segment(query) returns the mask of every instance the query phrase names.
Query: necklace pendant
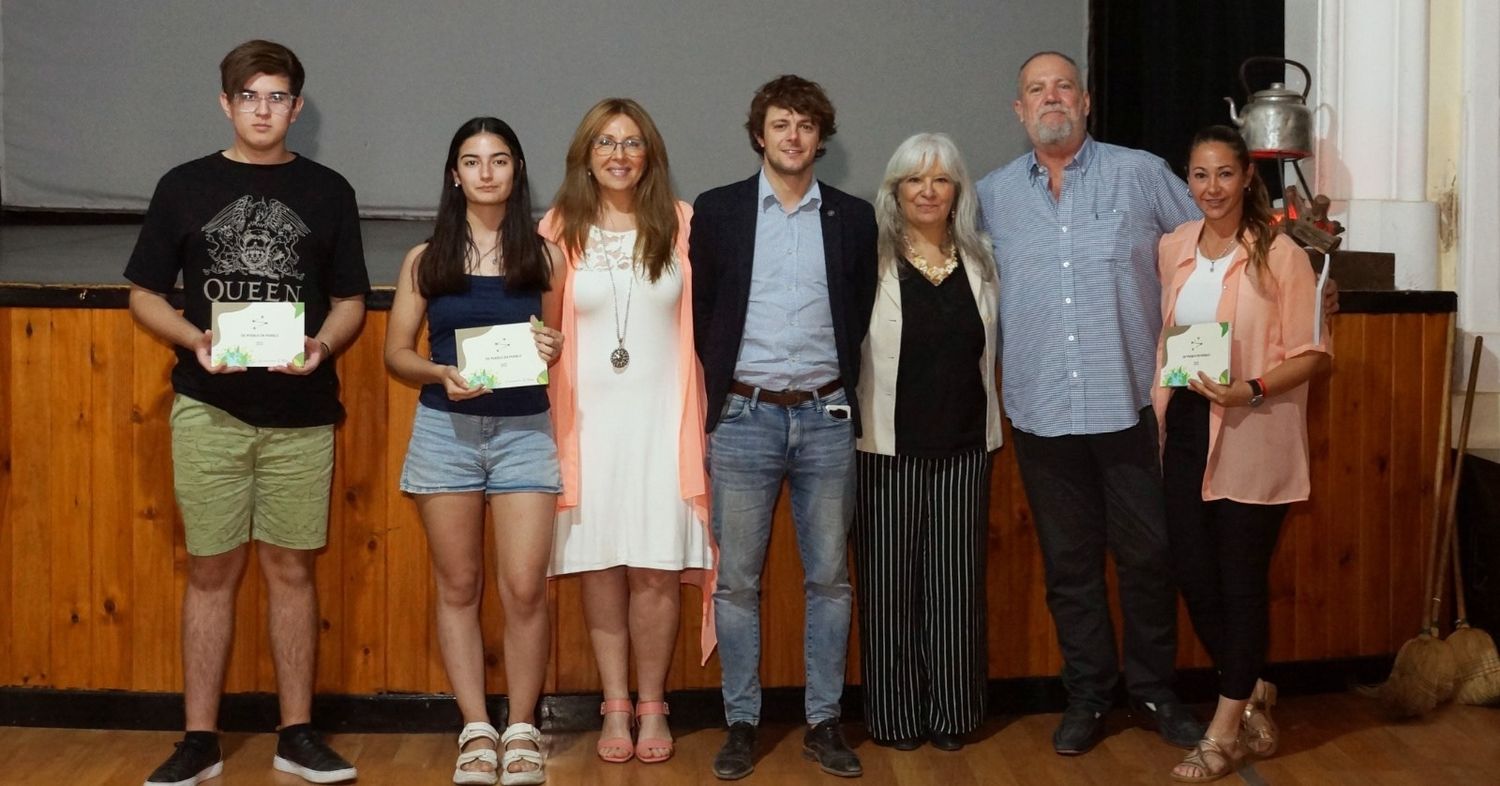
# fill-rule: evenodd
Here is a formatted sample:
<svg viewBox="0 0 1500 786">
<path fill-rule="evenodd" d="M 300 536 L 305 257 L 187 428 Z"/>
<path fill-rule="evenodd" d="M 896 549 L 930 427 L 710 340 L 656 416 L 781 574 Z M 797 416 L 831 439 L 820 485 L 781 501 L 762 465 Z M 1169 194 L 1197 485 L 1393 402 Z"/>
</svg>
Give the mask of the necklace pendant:
<svg viewBox="0 0 1500 786">
<path fill-rule="evenodd" d="M 628 366 L 630 358 L 629 352 L 621 345 L 611 352 L 610 359 L 611 365 L 617 369 L 623 369 Z"/>
</svg>

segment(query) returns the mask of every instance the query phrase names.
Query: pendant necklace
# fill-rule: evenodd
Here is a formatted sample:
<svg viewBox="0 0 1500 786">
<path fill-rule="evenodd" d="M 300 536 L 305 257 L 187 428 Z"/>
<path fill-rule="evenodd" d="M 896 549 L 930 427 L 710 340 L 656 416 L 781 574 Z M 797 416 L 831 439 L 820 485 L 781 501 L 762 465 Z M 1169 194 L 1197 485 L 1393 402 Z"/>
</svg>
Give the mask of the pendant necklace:
<svg viewBox="0 0 1500 786">
<path fill-rule="evenodd" d="M 1218 263 L 1230 257 L 1238 244 L 1238 240 L 1231 240 L 1229 244 L 1218 256 L 1210 257 L 1206 251 L 1204 251 L 1200 240 L 1199 250 L 1207 260 L 1209 264 L 1209 272 L 1213 274 Z"/>
<path fill-rule="evenodd" d="M 630 359 L 629 351 L 624 348 L 624 338 L 628 329 L 628 320 L 635 278 L 633 264 L 630 269 L 630 283 L 627 293 L 627 299 L 624 320 L 622 325 L 619 308 L 617 287 L 613 273 L 614 266 L 610 265 L 607 269 L 610 279 L 615 320 L 615 330 L 617 338 L 617 347 L 610 353 L 610 364 L 617 369 L 623 369 L 628 366 Z"/>
</svg>

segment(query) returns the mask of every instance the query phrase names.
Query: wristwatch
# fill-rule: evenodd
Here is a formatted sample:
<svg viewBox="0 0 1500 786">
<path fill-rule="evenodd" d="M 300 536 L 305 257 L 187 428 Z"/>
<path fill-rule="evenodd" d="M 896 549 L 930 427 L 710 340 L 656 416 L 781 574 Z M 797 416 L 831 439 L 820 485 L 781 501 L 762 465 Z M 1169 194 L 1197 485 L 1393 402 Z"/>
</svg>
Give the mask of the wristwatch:
<svg viewBox="0 0 1500 786">
<path fill-rule="evenodd" d="M 1265 391 L 1263 383 L 1257 378 L 1248 380 L 1248 384 L 1252 392 L 1252 394 L 1248 402 L 1249 407 L 1257 407 L 1263 402 L 1265 395 Z"/>
</svg>

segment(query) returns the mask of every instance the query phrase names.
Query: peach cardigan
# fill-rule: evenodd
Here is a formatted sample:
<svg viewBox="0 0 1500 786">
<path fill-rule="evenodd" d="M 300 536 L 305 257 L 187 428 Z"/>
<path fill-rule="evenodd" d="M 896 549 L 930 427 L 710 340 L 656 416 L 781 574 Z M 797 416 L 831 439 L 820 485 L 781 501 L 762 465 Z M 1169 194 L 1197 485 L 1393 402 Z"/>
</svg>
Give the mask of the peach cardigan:
<svg viewBox="0 0 1500 786">
<path fill-rule="evenodd" d="M 679 425 L 679 484 L 683 500 L 689 501 L 697 518 L 703 523 L 717 565 L 718 550 L 711 533 L 708 481 L 705 466 L 705 397 L 701 365 L 695 351 L 692 314 L 692 279 L 688 253 L 688 236 L 692 211 L 688 203 L 677 202 L 678 232 L 673 245 L 682 281 L 677 350 L 681 375 L 682 416 Z M 548 391 L 564 490 L 558 497 L 558 510 L 576 507 L 579 499 L 579 440 L 577 424 L 575 376 L 577 367 L 576 342 L 565 341 L 561 358 L 551 371 Z M 716 644 L 712 597 L 717 569 L 682 571 L 682 581 L 700 586 L 703 602 L 700 644 L 702 663 L 706 663 Z M 576 312 L 571 293 L 578 256 L 565 251 L 562 282 L 563 292 L 560 331 L 566 336 L 576 335 Z M 560 245 L 561 222 L 553 209 L 544 216 L 538 230 L 544 238 Z"/>
<path fill-rule="evenodd" d="M 1230 377 L 1236 380 L 1258 378 L 1288 358 L 1310 351 L 1332 354 L 1328 327 L 1325 322 L 1320 340 L 1313 341 L 1318 297 L 1315 275 L 1305 252 L 1285 235 L 1276 236 L 1267 255 L 1268 281 L 1257 285 L 1250 273 L 1245 239 L 1225 276 L 1215 319 L 1231 323 Z M 1308 499 L 1310 491 L 1306 419 L 1307 384 L 1287 390 L 1274 390 L 1258 408 L 1210 406 L 1209 450 L 1201 497 L 1206 501 L 1220 499 L 1259 504 L 1278 504 Z M 1194 267 L 1196 246 L 1203 220 L 1189 221 L 1159 240 L 1158 266 L 1162 288 L 1161 306 L 1164 326 L 1173 326 L 1177 296 Z M 1159 341 L 1152 399 L 1162 440 L 1165 436 L 1165 411 L 1172 389 L 1159 386 L 1164 351 Z"/>
</svg>

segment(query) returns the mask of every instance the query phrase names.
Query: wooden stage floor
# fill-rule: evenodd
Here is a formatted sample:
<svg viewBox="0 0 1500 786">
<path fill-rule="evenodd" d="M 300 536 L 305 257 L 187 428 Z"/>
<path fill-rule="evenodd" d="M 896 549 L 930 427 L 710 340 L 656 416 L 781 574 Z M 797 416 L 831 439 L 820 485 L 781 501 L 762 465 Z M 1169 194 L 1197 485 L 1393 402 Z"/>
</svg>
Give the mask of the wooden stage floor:
<svg viewBox="0 0 1500 786">
<path fill-rule="evenodd" d="M 1282 752 L 1220 782 L 1227 784 L 1500 784 L 1500 710 L 1450 705 L 1417 722 L 1390 723 L 1369 702 L 1347 693 L 1289 698 L 1275 713 L 1284 730 Z M 1143 729 L 1125 726 L 1122 712 L 1106 740 L 1087 756 L 1065 759 L 1050 752 L 1050 736 L 1058 715 L 1037 715 L 992 719 L 973 743 L 957 754 L 925 747 L 907 754 L 878 747 L 863 738 L 856 723 L 846 728 L 864 763 L 866 776 L 855 782 L 821 774 L 800 756 L 800 727 L 777 725 L 763 729 L 760 761 L 745 784 L 970 784 L 1168 784 L 1167 772 L 1183 755 Z M 137 786 L 169 752 L 178 734 L 159 732 L 67 730 L 0 727 L 0 780 L 9 786 L 73 784 Z M 549 782 L 553 786 L 635 784 L 717 784 L 708 767 L 724 735 L 718 729 L 682 733 L 676 758 L 664 765 L 603 765 L 593 754 L 593 733 L 548 734 Z M 359 785 L 383 786 L 448 783 L 455 751 L 451 736 L 428 734 L 354 734 L 333 736 L 334 746 L 360 768 Z M 275 738 L 268 734 L 226 734 L 226 773 L 209 786 L 296 785 L 302 780 L 270 770 Z"/>
</svg>

